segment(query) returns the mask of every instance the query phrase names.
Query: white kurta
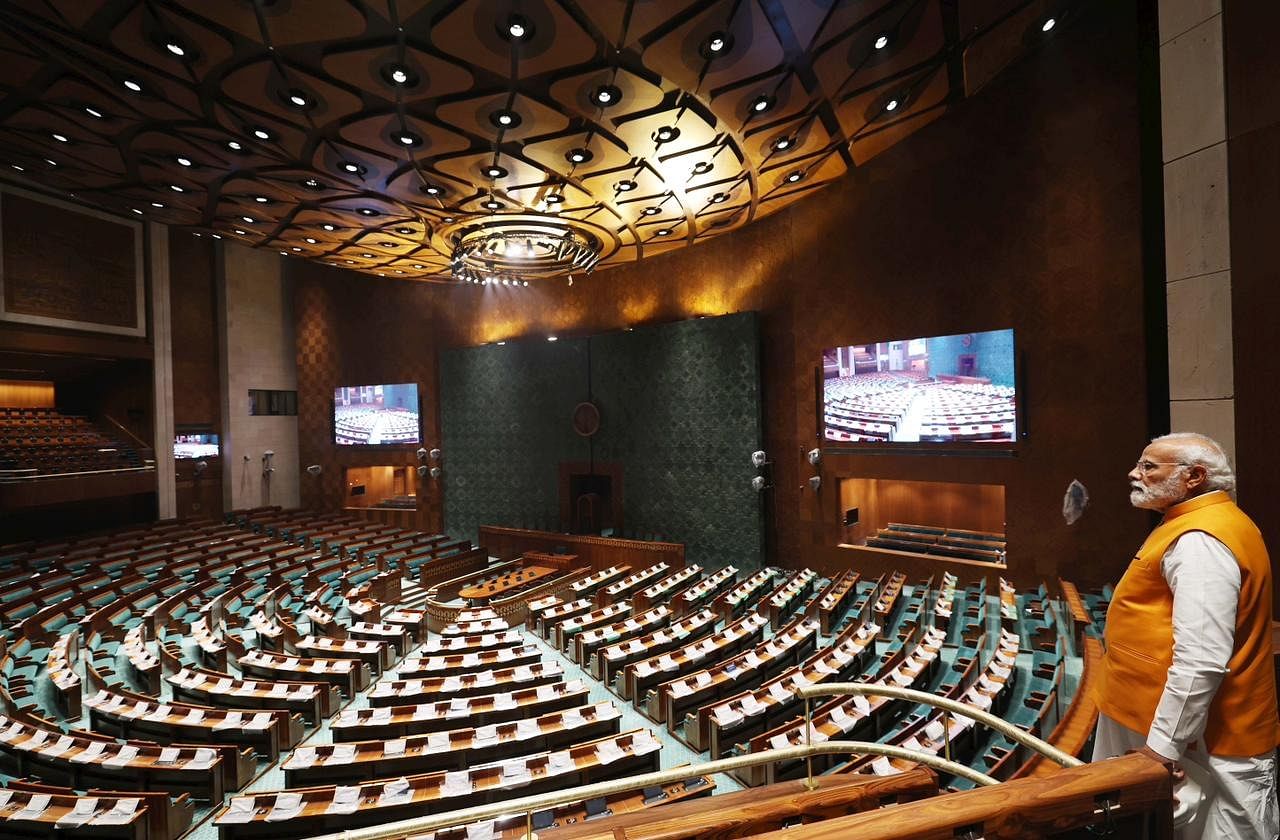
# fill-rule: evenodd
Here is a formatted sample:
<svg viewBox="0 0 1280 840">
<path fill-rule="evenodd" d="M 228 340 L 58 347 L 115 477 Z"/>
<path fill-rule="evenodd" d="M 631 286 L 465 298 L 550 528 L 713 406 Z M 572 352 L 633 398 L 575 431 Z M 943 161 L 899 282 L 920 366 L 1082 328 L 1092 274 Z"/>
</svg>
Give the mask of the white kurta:
<svg viewBox="0 0 1280 840">
<path fill-rule="evenodd" d="M 1277 806 L 1275 750 L 1259 756 L 1233 757 L 1207 755 L 1199 741 L 1206 724 L 1210 705 L 1225 674 L 1234 646 L 1234 630 L 1241 582 L 1238 562 L 1223 543 L 1203 532 L 1195 531 L 1184 534 L 1168 549 L 1162 560 L 1162 572 L 1173 593 L 1173 659 L 1151 728 L 1144 736 L 1102 715 L 1096 733 L 1093 760 L 1110 758 L 1145 746 L 1166 757 L 1191 766 L 1188 773 L 1202 784 L 1209 799 L 1194 822 L 1179 832 L 1180 840 L 1277 840 L 1280 836 L 1280 810 Z"/>
</svg>

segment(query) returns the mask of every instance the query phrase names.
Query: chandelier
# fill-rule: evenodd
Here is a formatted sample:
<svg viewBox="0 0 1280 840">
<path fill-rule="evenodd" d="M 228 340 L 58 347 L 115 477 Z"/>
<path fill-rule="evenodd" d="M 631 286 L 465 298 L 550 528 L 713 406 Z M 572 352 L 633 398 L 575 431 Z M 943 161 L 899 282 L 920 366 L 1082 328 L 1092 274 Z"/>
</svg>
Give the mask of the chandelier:
<svg viewBox="0 0 1280 840">
<path fill-rule="evenodd" d="M 529 280 L 548 279 L 578 272 L 590 274 L 602 257 L 603 244 L 600 238 L 590 230 L 558 218 L 534 217 L 504 217 L 464 228 L 454 235 L 451 263 L 452 276 L 459 281 L 482 284 L 528 284 Z"/>
</svg>

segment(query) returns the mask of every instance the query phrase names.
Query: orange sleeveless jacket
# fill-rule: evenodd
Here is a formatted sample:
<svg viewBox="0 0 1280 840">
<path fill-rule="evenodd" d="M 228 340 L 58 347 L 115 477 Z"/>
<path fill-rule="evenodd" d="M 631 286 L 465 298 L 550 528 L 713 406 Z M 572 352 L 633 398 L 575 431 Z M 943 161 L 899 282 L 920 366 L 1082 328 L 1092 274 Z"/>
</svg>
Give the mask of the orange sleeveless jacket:
<svg viewBox="0 0 1280 840">
<path fill-rule="evenodd" d="M 1191 531 L 1203 531 L 1225 544 L 1240 566 L 1241 582 L 1233 649 L 1227 671 L 1211 705 L 1203 740 L 1209 754 L 1224 756 L 1252 756 L 1268 752 L 1280 744 L 1280 735 L 1271 634 L 1272 581 L 1268 555 L 1259 530 L 1223 491 L 1213 491 L 1172 506 L 1141 547 L 1114 591 L 1105 627 L 1106 651 L 1094 694 L 1102 713 L 1132 730 L 1148 733 L 1173 659 L 1172 617 L 1173 595 L 1161 571 L 1162 557 L 1178 537 Z"/>
</svg>

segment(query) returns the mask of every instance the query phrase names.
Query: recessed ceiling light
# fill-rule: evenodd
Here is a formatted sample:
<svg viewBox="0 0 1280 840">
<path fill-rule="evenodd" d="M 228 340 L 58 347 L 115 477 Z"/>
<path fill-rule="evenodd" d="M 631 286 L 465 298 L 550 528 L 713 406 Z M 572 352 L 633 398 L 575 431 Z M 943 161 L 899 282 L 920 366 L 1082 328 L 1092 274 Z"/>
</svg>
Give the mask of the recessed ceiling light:
<svg viewBox="0 0 1280 840">
<path fill-rule="evenodd" d="M 314 102 L 307 94 L 302 91 L 294 89 L 287 92 L 287 100 L 290 105 L 299 108 L 309 108 L 313 106 Z"/>
<path fill-rule="evenodd" d="M 139 215 L 143 215 L 143 211 L 137 208 L 131 208 L 132 212 Z"/>
<path fill-rule="evenodd" d="M 222 235 L 215 233 L 210 233 L 211 237 L 218 240 L 222 239 Z"/>
<path fill-rule="evenodd" d="M 763 113 L 769 110 L 773 107 L 775 100 L 770 96 L 766 94 L 761 94 L 752 100 L 750 107 L 753 113 Z"/>
<path fill-rule="evenodd" d="M 394 136 L 396 141 L 403 146 L 416 146 L 421 145 L 423 141 L 421 136 L 415 133 L 405 130 L 397 132 Z"/>
<path fill-rule="evenodd" d="M 547 337 L 548 342 L 554 342 L 558 340 L 557 336 L 553 335 Z"/>
<path fill-rule="evenodd" d="M 681 132 L 676 126 L 662 126 L 655 131 L 654 135 L 654 139 L 658 142 L 662 143 L 669 142 L 677 138 Z"/>
<path fill-rule="evenodd" d="M 495 343 L 498 346 L 504 346 L 506 345 L 506 341 L 499 341 Z"/>
<path fill-rule="evenodd" d="M 725 202 L 729 198 L 728 194 L 722 192 L 716 194 L 712 196 L 711 201 L 713 203 L 721 203 Z"/>
<path fill-rule="evenodd" d="M 367 217 L 373 217 L 379 215 L 379 211 L 372 208 L 365 207 L 359 208 L 357 212 Z"/>
<path fill-rule="evenodd" d="M 371 259 L 375 256 L 371 253 L 362 253 L 361 256 L 362 258 Z"/>
<path fill-rule="evenodd" d="M 672 230 L 665 228 L 659 229 L 654 233 L 659 236 L 666 236 L 670 234 Z"/>
<path fill-rule="evenodd" d="M 500 109 L 489 114 L 491 123 L 500 129 L 512 128 L 521 124 L 522 120 L 519 114 L 509 109 Z"/>
<path fill-rule="evenodd" d="M 1046 33 L 1053 29 L 1056 24 L 1056 19 L 1051 17 L 1045 20 L 1041 27 L 1042 31 Z"/>
<path fill-rule="evenodd" d="M 191 160 L 183 156 L 177 156 L 175 159 L 178 164 L 185 167 L 191 167 L 193 164 Z"/>
<path fill-rule="evenodd" d="M 51 133 L 52 138 L 59 142 L 66 143 L 70 142 L 68 137 L 64 135 L 57 133 Z"/>
<path fill-rule="evenodd" d="M 772 144 L 772 148 L 776 151 L 782 151 L 791 147 L 795 143 L 794 139 L 788 136 L 784 136 L 776 139 Z"/>
<path fill-rule="evenodd" d="M 15 170 L 21 172 L 26 170 L 21 166 L 16 164 L 12 164 L 9 166 Z"/>
<path fill-rule="evenodd" d="M 289 256 L 288 252 L 284 251 L 280 251 L 279 254 L 283 256 Z"/>
<path fill-rule="evenodd" d="M 243 150 L 243 146 L 239 142 L 234 140 L 229 140 L 226 144 L 229 149 L 233 151 L 239 152 Z"/>
<path fill-rule="evenodd" d="M 490 165 L 483 168 L 483 173 L 488 177 L 494 179 L 505 177 L 508 173 L 506 169 L 497 165 Z"/>
<path fill-rule="evenodd" d="M 170 187 L 171 190 L 180 193 L 184 192 L 184 188 L 179 185 L 171 184 Z"/>
<path fill-rule="evenodd" d="M 804 177 L 804 173 L 798 170 L 791 173 L 786 177 L 786 181 L 792 183 L 800 181 Z"/>
<path fill-rule="evenodd" d="M 346 259 L 344 262 L 348 264 L 355 264 L 355 261 L 350 259 Z"/>
<path fill-rule="evenodd" d="M 425 184 L 420 187 L 420 191 L 432 196 L 436 196 L 441 195 L 443 191 L 441 187 L 433 184 Z"/>
<path fill-rule="evenodd" d="M 397 247 L 397 243 L 388 241 L 379 242 L 379 246 L 385 248 L 393 248 Z"/>
<path fill-rule="evenodd" d="M 55 160 L 48 158 L 43 159 L 48 165 L 56 167 L 58 165 Z"/>
<path fill-rule="evenodd" d="M 885 109 L 887 111 L 893 111 L 897 109 L 899 105 L 899 101 L 896 99 L 892 99 L 886 104 Z"/>
<path fill-rule="evenodd" d="M 512 41 L 524 41 L 532 37 L 533 27 L 530 21 L 522 15 L 516 14 L 510 14 L 499 28 L 499 32 Z"/>
<path fill-rule="evenodd" d="M 238 235 L 246 235 L 247 231 L 238 228 L 233 231 Z"/>
<path fill-rule="evenodd" d="M 135 80 L 131 79 L 126 79 L 121 83 L 129 90 L 135 93 L 140 93 L 143 89 L 141 84 Z"/>
<path fill-rule="evenodd" d="M 152 207 L 160 209 L 165 207 L 164 203 L 160 202 L 151 202 Z"/>
<path fill-rule="evenodd" d="M 258 203 L 268 203 L 270 199 L 265 196 L 256 196 L 254 200 Z"/>
<path fill-rule="evenodd" d="M 564 196 L 557 193 L 550 193 L 544 197 L 544 202 L 548 204 L 558 204 L 564 202 Z"/>
<path fill-rule="evenodd" d="M 396 269 L 394 272 L 396 274 L 401 275 L 405 274 L 403 270 Z"/>
<path fill-rule="evenodd" d="M 501 202 L 491 199 L 482 203 L 482 206 L 487 209 L 494 210 L 499 209 L 503 206 Z"/>
<path fill-rule="evenodd" d="M 655 215 L 661 212 L 661 208 L 656 206 L 652 206 L 644 209 L 642 212 L 643 215 Z"/>
<path fill-rule="evenodd" d="M 84 111 L 93 117 L 98 118 L 103 118 L 103 113 L 97 110 L 90 106 L 84 106 Z"/>
<path fill-rule="evenodd" d="M 415 264 L 414 263 L 413 268 L 417 270 L 422 270 L 426 268 L 423 264 Z"/>
<path fill-rule="evenodd" d="M 317 244 L 318 241 L 312 237 L 307 237 L 303 240 L 309 244 Z"/>
<path fill-rule="evenodd" d="M 272 139 L 272 135 L 270 131 L 262 127 L 251 127 L 251 133 L 260 140 L 266 141 Z"/>
<path fill-rule="evenodd" d="M 250 224 L 254 224 L 255 220 L 249 216 L 242 216 L 241 218 L 245 223 Z"/>
<path fill-rule="evenodd" d="M 715 31 L 708 35 L 699 48 L 700 54 L 707 59 L 711 59 L 724 55 L 732 49 L 733 43 L 733 36 L 723 31 Z"/>
<path fill-rule="evenodd" d="M 632 180 L 625 180 L 618 182 L 615 186 L 616 190 L 622 192 L 632 191 L 637 187 L 636 183 Z"/>
<path fill-rule="evenodd" d="M 412 235 L 416 231 L 410 227 L 398 227 L 395 232 L 405 235 Z"/>
<path fill-rule="evenodd" d="M 338 166 L 344 171 L 351 174 L 361 174 L 365 171 L 363 165 L 350 161 L 341 161 Z"/>
<path fill-rule="evenodd" d="M 295 252 L 301 252 L 302 248 L 298 246 L 294 246 L 290 249 Z"/>
<path fill-rule="evenodd" d="M 449 223 L 453 223 L 455 220 L 455 218 L 451 216 L 445 216 L 443 219 L 444 222 Z"/>
<path fill-rule="evenodd" d="M 887 34 L 881 34 L 875 39 L 873 47 L 878 50 L 884 49 L 889 43 L 889 38 Z"/>
<path fill-rule="evenodd" d="M 592 160 L 593 154 L 590 150 L 583 148 L 575 148 L 566 153 L 566 158 L 572 163 L 579 164 Z"/>
<path fill-rule="evenodd" d="M 327 231 L 334 231 L 337 229 L 335 225 L 328 223 L 322 225 L 323 229 Z"/>
<path fill-rule="evenodd" d="M 325 188 L 323 184 L 313 177 L 302 180 L 302 185 L 305 188 L 311 190 L 321 190 Z"/>
<path fill-rule="evenodd" d="M 622 93 L 618 86 L 607 84 L 598 87 L 593 90 L 590 97 L 592 102 L 598 106 L 603 107 L 611 107 L 616 105 L 621 101 Z"/>
<path fill-rule="evenodd" d="M 170 41 L 165 44 L 165 49 L 173 55 L 179 57 L 185 56 L 186 52 L 184 48 L 176 42 Z"/>
<path fill-rule="evenodd" d="M 704 174 L 713 168 L 713 164 L 707 161 L 700 161 L 694 165 L 692 170 L 695 175 Z"/>
</svg>

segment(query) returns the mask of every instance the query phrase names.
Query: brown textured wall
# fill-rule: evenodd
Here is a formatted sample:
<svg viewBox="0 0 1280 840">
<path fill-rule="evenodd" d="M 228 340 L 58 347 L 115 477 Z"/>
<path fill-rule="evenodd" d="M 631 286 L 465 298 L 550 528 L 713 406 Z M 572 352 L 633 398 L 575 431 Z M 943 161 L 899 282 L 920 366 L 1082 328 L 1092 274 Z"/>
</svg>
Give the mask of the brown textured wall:
<svg viewBox="0 0 1280 840">
<path fill-rule="evenodd" d="M 301 414 L 322 413 L 326 428 L 305 432 L 303 448 L 335 460 L 326 441 L 328 407 L 315 400 L 341 381 L 392 381 L 392 370 L 434 370 L 434 348 L 548 333 L 588 334 L 640 323 L 747 310 L 761 312 L 766 445 L 775 460 L 767 558 L 772 562 L 831 569 L 850 561 L 840 548 L 838 478 L 846 476 L 1002 484 L 1007 490 L 1010 575 L 1026 584 L 1062 573 L 1086 583 L 1115 578 L 1143 537 L 1148 521 L 1127 504 L 1124 474 L 1146 437 L 1146 374 L 1143 357 L 1136 35 L 1132 10 L 1106 4 L 945 117 L 838 183 L 783 212 L 714 241 L 575 282 L 528 288 L 419 288 L 307 266 L 297 274 Z M 802 454 L 816 443 L 814 382 L 822 348 L 835 344 L 1001 328 L 1014 327 L 1026 381 L 1022 397 L 1029 434 L 1014 457 L 932 457 L 900 455 L 829 455 L 823 463 L 824 488 L 816 499 L 803 484 L 811 472 Z M 1060 514 L 1061 495 L 1073 477 L 1090 487 L 1094 503 L 1082 521 L 1068 529 Z M 325 488 L 340 479 L 326 467 Z"/>
<path fill-rule="evenodd" d="M 1224 30 L 1227 77 L 1228 149 L 1234 355 L 1236 450 L 1240 504 L 1260 526 L 1274 560 L 1280 553 L 1280 471 L 1277 467 L 1275 419 L 1280 413 L 1280 390 L 1276 386 L 1277 311 L 1280 306 L 1280 261 L 1275 257 L 1275 235 L 1280 226 L 1280 57 L 1274 46 L 1274 33 L 1280 24 L 1280 4 L 1236 2 L 1224 7 Z M 1275 589 L 1276 608 L 1280 611 L 1280 589 Z"/>
<path fill-rule="evenodd" d="M 332 440 L 332 389 L 341 385 L 417 382 L 422 402 L 423 446 L 428 449 L 439 445 L 436 363 L 435 290 L 424 285 L 365 277 L 301 261 L 289 260 L 286 267 L 295 289 L 294 304 L 297 346 L 298 424 L 302 507 L 332 510 L 340 507 L 345 496 L 344 469 L 349 466 L 418 466 L 414 447 L 338 447 Z M 418 509 L 413 526 L 430 531 L 442 531 L 442 509 L 438 483 L 426 478 L 418 484 Z M 307 474 L 306 466 L 319 463 L 324 471 L 318 478 Z"/>
</svg>

